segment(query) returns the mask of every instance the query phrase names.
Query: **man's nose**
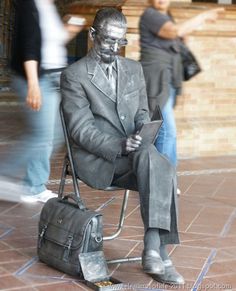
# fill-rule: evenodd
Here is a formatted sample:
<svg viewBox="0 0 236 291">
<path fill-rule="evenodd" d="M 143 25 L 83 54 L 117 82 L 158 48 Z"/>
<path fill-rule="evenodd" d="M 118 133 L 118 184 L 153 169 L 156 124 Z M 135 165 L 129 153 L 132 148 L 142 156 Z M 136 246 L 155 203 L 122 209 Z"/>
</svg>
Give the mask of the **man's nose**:
<svg viewBox="0 0 236 291">
<path fill-rule="evenodd" d="M 117 52 L 118 50 L 118 42 L 115 42 L 113 46 L 112 44 L 112 48 L 113 52 Z"/>
</svg>

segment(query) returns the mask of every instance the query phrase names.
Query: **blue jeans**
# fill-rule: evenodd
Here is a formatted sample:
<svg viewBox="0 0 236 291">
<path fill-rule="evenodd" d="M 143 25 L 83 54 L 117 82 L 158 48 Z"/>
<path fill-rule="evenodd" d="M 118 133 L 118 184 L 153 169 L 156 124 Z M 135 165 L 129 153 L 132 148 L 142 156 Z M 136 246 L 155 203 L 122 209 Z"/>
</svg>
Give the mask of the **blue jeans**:
<svg viewBox="0 0 236 291">
<path fill-rule="evenodd" d="M 59 115 L 60 94 L 59 89 L 60 73 L 44 74 L 40 79 L 40 86 L 42 98 L 42 106 L 40 110 L 36 112 L 29 109 L 24 105 L 23 112 L 24 132 L 20 139 L 14 145 L 14 153 L 4 163 L 2 173 L 7 176 L 14 179 L 23 179 L 24 184 L 27 188 L 30 195 L 37 194 L 47 189 L 45 185 L 49 178 L 50 172 L 50 158 L 54 147 L 59 147 L 63 142 L 61 125 Z M 12 80 L 12 87 L 21 100 L 21 101 L 25 103 L 27 91 L 27 83 L 22 77 L 14 76 Z"/>
<path fill-rule="evenodd" d="M 177 166 L 177 159 L 176 138 L 176 125 L 174 115 L 174 109 L 173 111 L 175 100 L 176 94 L 176 90 L 172 87 L 170 85 L 170 94 L 168 99 L 162 110 L 163 119 L 163 123 L 159 132 L 158 138 L 156 140 L 155 145 L 158 151 L 168 158 L 172 164 L 172 165 Z"/>
</svg>

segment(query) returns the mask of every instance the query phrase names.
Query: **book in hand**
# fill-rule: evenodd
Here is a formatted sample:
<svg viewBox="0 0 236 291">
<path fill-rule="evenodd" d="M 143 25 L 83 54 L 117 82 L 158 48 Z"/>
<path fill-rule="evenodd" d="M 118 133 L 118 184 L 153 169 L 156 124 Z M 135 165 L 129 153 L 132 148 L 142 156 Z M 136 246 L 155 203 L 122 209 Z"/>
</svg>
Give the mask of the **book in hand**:
<svg viewBox="0 0 236 291">
<path fill-rule="evenodd" d="M 67 24 L 74 25 L 80 25 L 80 26 L 85 24 L 86 22 L 86 21 L 84 17 L 75 16 L 71 16 L 67 22 Z"/>
<path fill-rule="evenodd" d="M 143 124 L 141 128 L 137 134 L 142 137 L 142 143 L 144 143 L 153 144 L 155 141 L 158 135 L 158 133 L 163 122 L 163 120 L 154 120 L 156 121 L 151 121 Z"/>
</svg>

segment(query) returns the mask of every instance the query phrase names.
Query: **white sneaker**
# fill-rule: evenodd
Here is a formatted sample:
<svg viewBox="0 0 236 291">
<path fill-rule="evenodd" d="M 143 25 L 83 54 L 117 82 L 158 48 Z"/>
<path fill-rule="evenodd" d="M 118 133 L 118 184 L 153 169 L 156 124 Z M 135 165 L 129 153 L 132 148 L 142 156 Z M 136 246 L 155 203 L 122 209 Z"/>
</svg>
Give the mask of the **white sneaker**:
<svg viewBox="0 0 236 291">
<path fill-rule="evenodd" d="M 50 190 L 46 189 L 46 190 L 36 195 L 21 195 L 21 197 L 20 197 L 22 202 L 31 203 L 41 202 L 45 203 L 46 202 L 50 199 L 53 198 L 58 197 L 58 195 L 54 193 Z"/>
<path fill-rule="evenodd" d="M 180 195 L 181 193 L 181 191 L 178 187 L 177 189 L 177 195 Z"/>
</svg>

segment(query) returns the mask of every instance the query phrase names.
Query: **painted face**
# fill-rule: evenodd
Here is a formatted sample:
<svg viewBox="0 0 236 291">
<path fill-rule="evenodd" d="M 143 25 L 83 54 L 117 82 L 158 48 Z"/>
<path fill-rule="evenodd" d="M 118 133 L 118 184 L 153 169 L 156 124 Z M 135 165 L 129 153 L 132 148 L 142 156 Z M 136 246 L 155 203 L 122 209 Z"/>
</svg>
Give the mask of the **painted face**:
<svg viewBox="0 0 236 291">
<path fill-rule="evenodd" d="M 96 52 L 101 58 L 104 63 L 112 63 L 116 58 L 119 52 L 121 47 L 127 45 L 127 40 L 125 39 L 126 29 L 118 26 L 114 24 L 109 24 L 109 23 L 105 25 L 104 25 L 103 29 L 99 31 L 97 31 L 94 40 L 94 48 Z"/>
<path fill-rule="evenodd" d="M 170 3 L 171 0 L 150 0 L 150 2 L 153 7 L 161 12 L 166 13 L 168 10 Z"/>
</svg>

